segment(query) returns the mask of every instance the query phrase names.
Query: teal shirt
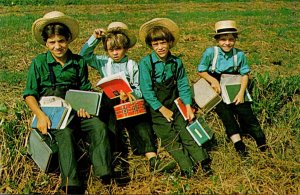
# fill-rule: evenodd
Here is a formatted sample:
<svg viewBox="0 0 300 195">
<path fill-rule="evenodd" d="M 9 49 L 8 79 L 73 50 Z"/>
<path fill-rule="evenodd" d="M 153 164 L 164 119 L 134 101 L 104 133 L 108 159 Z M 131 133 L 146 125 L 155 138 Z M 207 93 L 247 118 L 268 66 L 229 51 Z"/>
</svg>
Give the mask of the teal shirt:
<svg viewBox="0 0 300 195">
<path fill-rule="evenodd" d="M 53 70 L 56 78 L 56 84 L 61 85 L 74 85 L 77 81 L 78 85 L 78 88 L 82 90 L 89 90 L 93 87 L 88 79 L 88 72 L 87 65 L 85 61 L 81 56 L 74 54 L 70 50 L 67 52 L 68 58 L 64 66 L 61 66 L 61 64 L 55 61 L 50 51 L 40 54 L 35 58 L 33 59 L 29 69 L 26 86 L 22 96 L 25 97 L 30 95 L 34 96 L 38 101 L 46 89 L 52 87 L 50 78 L 49 65 L 53 66 Z M 75 75 L 78 73 L 80 75 Z"/>
<path fill-rule="evenodd" d="M 100 42 L 100 40 L 95 38 L 94 36 L 91 36 L 87 42 L 85 43 L 80 52 L 80 55 L 84 57 L 84 58 L 88 63 L 88 65 L 97 70 L 102 78 L 108 76 L 107 68 L 108 62 L 109 57 L 105 55 L 98 55 L 94 54 L 94 51 L 96 47 Z M 127 56 L 125 56 L 120 62 L 116 62 L 112 61 L 111 68 L 111 74 L 120 73 L 118 72 L 124 71 L 126 77 L 131 86 L 134 92 L 134 94 L 137 98 L 141 98 L 142 94 L 140 90 L 139 79 L 139 73 L 138 64 L 134 61 L 132 59 L 133 66 L 132 71 L 133 79 L 134 80 L 130 81 L 130 74 L 127 67 L 128 61 L 129 60 Z"/>
<path fill-rule="evenodd" d="M 225 73 L 233 73 L 234 71 L 234 66 L 233 53 L 231 49 L 231 51 L 226 53 L 219 47 L 218 48 L 218 55 L 217 59 L 215 72 L 220 74 Z M 198 72 L 211 72 L 213 57 L 214 59 L 214 47 L 211 47 L 206 49 L 202 56 L 202 57 L 198 66 Z M 239 72 L 242 76 L 250 72 L 250 69 L 247 63 L 246 57 L 243 51 L 236 49 L 238 62 Z"/>
<path fill-rule="evenodd" d="M 152 53 L 144 57 L 139 63 L 140 77 L 140 85 L 144 98 L 154 110 L 158 110 L 159 108 L 163 106 L 157 98 L 154 90 L 153 89 L 151 76 L 152 74 L 152 67 L 150 59 L 151 54 L 155 68 L 155 74 L 154 78 L 157 83 L 161 83 L 173 76 L 174 73 L 176 73 L 177 81 L 177 86 L 179 93 L 179 95 L 185 105 L 192 103 L 191 92 L 188 78 L 186 74 L 185 69 L 181 60 L 181 59 L 173 55 L 169 54 L 168 58 L 167 58 L 166 62 L 161 61 L 158 57 L 154 51 Z M 174 69 L 176 66 L 177 62 L 177 68 L 175 71 Z"/>
</svg>

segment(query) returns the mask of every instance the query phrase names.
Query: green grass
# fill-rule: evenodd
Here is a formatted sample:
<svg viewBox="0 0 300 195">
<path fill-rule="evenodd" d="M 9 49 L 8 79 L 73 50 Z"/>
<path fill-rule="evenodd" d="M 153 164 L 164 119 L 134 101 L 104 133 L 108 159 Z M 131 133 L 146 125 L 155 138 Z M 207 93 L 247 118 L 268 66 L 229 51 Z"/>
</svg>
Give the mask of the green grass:
<svg viewBox="0 0 300 195">
<path fill-rule="evenodd" d="M 205 48 L 216 44 L 209 34 L 213 32 L 215 22 L 224 19 L 235 19 L 241 32 L 236 46 L 245 51 L 250 66 L 253 71 L 251 75 L 254 86 L 251 93 L 254 99 L 253 108 L 266 135 L 270 150 L 266 155 L 257 151 L 254 141 L 248 138 L 244 138 L 252 160 L 248 162 L 241 161 L 235 153 L 233 146 L 225 135 L 224 127 L 214 112 L 203 116 L 215 132 L 215 139 L 210 143 L 214 147 L 209 151 L 213 161 L 212 166 L 216 175 L 210 178 L 204 177 L 200 169 L 193 179 L 187 180 L 178 176 L 179 168 L 171 175 L 151 175 L 147 170 L 147 162 L 143 157 L 131 155 L 129 159 L 132 181 L 124 188 L 112 184 L 111 189 L 112 194 L 143 194 L 148 193 L 183 194 L 231 194 L 235 193 L 248 194 L 300 194 L 300 96 L 299 92 L 300 75 L 299 37 L 300 27 L 300 2 L 296 1 L 196 1 L 185 1 L 131 0 L 127 1 L 115 0 L 80 0 L 76 1 L 50 0 L 46 1 L 38 0 L 24 0 L 8 1 L 0 0 L 1 9 L 0 22 L 0 92 L 0 193 L 10 194 L 49 193 L 59 192 L 59 173 L 43 174 L 26 153 L 26 138 L 29 132 L 32 114 L 22 99 L 22 95 L 27 75 L 27 71 L 33 57 L 46 50 L 32 39 L 31 26 L 36 19 L 41 17 L 48 11 L 59 10 L 78 19 L 80 26 L 80 36 L 70 45 L 73 52 L 77 53 L 96 27 L 105 27 L 112 21 L 124 21 L 137 34 L 141 24 L 155 17 L 169 17 L 178 23 L 181 33 L 179 44 L 171 51 L 182 58 L 191 83 L 199 79 L 196 70 L 197 65 Z M 149 51 L 139 40 L 135 47 L 129 50 L 129 56 L 137 61 Z M 100 182 L 90 176 L 88 182 L 88 193 L 109 193 Z M 98 78 L 96 71 L 90 70 L 91 82 L 96 83 Z M 167 160 L 171 157 L 160 147 L 160 155 Z M 98 47 L 96 53 L 105 53 Z"/>
</svg>

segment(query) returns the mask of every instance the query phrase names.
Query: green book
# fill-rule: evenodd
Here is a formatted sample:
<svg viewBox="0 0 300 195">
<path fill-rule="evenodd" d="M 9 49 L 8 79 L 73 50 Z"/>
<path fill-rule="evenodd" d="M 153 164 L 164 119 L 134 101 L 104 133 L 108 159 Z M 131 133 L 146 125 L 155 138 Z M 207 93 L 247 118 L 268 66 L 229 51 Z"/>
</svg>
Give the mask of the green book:
<svg viewBox="0 0 300 195">
<path fill-rule="evenodd" d="M 68 90 L 66 94 L 65 99 L 71 106 L 75 111 L 79 110 L 81 108 L 85 109 L 90 115 L 98 116 L 100 111 L 102 94 L 103 93 L 90 91 L 78 90 Z"/>
<path fill-rule="evenodd" d="M 233 103 L 234 98 L 235 98 L 239 91 L 241 86 L 241 84 L 228 84 L 226 85 L 225 86 L 226 90 L 226 94 L 227 94 L 229 99 L 227 101 L 228 105 L 230 103 Z M 252 101 L 252 99 L 247 89 L 246 88 L 245 94 L 244 101 Z"/>
</svg>

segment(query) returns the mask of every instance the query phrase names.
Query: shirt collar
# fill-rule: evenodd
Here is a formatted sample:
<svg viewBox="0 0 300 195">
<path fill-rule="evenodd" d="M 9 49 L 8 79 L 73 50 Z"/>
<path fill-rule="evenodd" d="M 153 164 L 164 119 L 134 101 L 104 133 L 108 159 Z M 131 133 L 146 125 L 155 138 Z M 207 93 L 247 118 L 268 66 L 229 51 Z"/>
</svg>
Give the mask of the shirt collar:
<svg viewBox="0 0 300 195">
<path fill-rule="evenodd" d="M 151 55 L 153 62 L 153 63 L 162 62 L 162 61 L 157 55 L 154 50 L 150 55 Z M 172 61 L 170 62 L 175 61 L 176 61 L 175 56 L 172 55 L 170 51 L 169 53 L 166 61 L 167 62 Z"/>
</svg>

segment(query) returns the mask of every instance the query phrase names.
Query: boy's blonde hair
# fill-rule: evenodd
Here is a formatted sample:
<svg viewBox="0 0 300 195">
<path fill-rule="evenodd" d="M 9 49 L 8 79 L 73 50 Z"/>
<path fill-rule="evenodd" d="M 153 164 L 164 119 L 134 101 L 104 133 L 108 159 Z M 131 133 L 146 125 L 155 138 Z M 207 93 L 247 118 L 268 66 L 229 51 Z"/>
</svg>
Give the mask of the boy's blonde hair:
<svg viewBox="0 0 300 195">
<path fill-rule="evenodd" d="M 166 28 L 162 26 L 153 26 L 148 32 L 145 39 L 146 44 L 150 47 L 152 47 L 152 41 L 165 40 L 169 43 L 171 43 L 173 44 L 175 39 L 172 33 Z M 171 46 L 172 48 L 172 45 Z"/>
<path fill-rule="evenodd" d="M 128 37 L 124 34 L 120 32 L 109 32 L 105 37 L 103 40 L 103 44 L 105 51 L 108 51 L 107 43 L 109 39 L 110 41 L 110 48 L 117 49 L 121 48 L 128 49 L 130 48 L 130 41 Z"/>
</svg>

